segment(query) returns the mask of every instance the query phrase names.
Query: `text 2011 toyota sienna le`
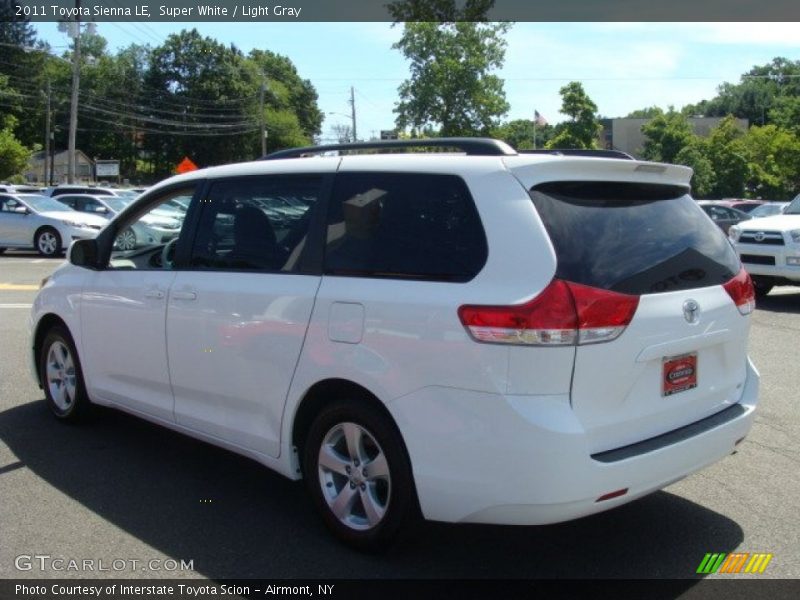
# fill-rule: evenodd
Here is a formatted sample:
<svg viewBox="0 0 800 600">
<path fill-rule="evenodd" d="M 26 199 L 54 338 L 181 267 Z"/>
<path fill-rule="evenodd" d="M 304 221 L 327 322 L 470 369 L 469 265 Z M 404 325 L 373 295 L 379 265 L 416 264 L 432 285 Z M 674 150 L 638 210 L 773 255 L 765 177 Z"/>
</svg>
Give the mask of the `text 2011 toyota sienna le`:
<svg viewBox="0 0 800 600">
<path fill-rule="evenodd" d="M 306 156 L 312 149 L 280 153 L 269 160 L 205 169 L 163 181 L 118 215 L 96 239 L 74 243 L 66 263 L 45 282 L 31 311 L 32 365 L 54 415 L 68 421 L 82 416 L 92 403 L 116 408 L 245 455 L 293 479 L 303 478 L 328 527 L 341 539 L 362 549 L 384 546 L 413 516 L 452 522 L 544 525 L 610 509 L 659 489 L 730 454 L 751 429 L 760 378 L 746 355 L 754 288 L 727 239 L 689 196 L 690 168 L 631 160 L 560 155 L 520 155 L 498 141 L 455 139 L 430 143 L 461 148 L 462 154 L 440 153 Z M 166 243 L 123 251 L 113 247 L 117 234 L 167 203 L 188 206 L 178 237 Z"/>
</svg>

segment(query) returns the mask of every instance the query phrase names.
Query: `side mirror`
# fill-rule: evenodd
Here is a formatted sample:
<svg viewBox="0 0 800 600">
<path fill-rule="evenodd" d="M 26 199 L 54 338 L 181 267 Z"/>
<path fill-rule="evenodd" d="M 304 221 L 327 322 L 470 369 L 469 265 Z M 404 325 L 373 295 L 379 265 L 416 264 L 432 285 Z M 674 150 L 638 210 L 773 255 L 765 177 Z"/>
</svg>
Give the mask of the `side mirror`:
<svg viewBox="0 0 800 600">
<path fill-rule="evenodd" d="M 68 261 L 75 266 L 90 268 L 95 269 L 97 266 L 98 250 L 98 246 L 95 239 L 83 239 L 78 240 L 71 244 L 68 253 Z"/>
<path fill-rule="evenodd" d="M 25 206 L 18 206 L 13 209 L 13 212 L 26 215 L 29 214 L 29 209 Z"/>
</svg>

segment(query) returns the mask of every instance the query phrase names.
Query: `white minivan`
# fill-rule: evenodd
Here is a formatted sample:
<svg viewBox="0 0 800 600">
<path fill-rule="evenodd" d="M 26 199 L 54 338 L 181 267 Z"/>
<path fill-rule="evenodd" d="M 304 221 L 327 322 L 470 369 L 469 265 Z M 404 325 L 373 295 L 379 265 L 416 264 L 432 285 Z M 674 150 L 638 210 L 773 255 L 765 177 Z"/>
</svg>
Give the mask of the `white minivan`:
<svg viewBox="0 0 800 600">
<path fill-rule="evenodd" d="M 114 407 L 252 458 L 292 479 L 303 478 L 328 527 L 341 539 L 358 548 L 382 548 L 412 519 L 525 525 L 558 522 L 613 508 L 659 489 L 730 454 L 749 432 L 757 403 L 759 376 L 746 354 L 754 290 L 727 238 L 690 198 L 690 168 L 618 158 L 575 156 L 568 153 L 520 155 L 501 142 L 483 139 L 403 140 L 344 147 L 352 152 L 330 155 L 343 146 L 304 148 L 277 153 L 262 161 L 210 168 L 171 178 L 152 188 L 113 220 L 96 239 L 74 243 L 67 262 L 44 283 L 32 308 L 30 357 L 51 411 L 62 420 L 80 419 L 94 403 Z M 175 200 L 189 207 L 177 237 L 169 242 L 122 251 L 113 245 L 117 234 Z M 426 145 L 456 149 L 461 153 L 379 153 L 382 149 Z M 372 154 L 353 154 L 367 145 Z"/>
</svg>

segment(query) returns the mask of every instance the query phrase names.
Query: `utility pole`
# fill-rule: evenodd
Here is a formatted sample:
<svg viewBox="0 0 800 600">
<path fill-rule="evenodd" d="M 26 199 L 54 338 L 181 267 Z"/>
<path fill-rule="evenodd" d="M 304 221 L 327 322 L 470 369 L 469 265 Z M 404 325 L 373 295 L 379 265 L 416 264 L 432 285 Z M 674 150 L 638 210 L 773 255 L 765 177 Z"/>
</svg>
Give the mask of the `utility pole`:
<svg viewBox="0 0 800 600">
<path fill-rule="evenodd" d="M 50 133 L 50 154 L 49 158 L 50 164 L 50 179 L 49 184 L 50 186 L 54 185 L 55 181 L 55 168 L 54 164 L 55 154 L 55 127 L 53 127 Z"/>
<path fill-rule="evenodd" d="M 48 78 L 46 90 L 46 117 L 45 150 L 43 163 L 44 167 L 43 172 L 43 180 L 46 185 L 50 185 L 50 181 L 48 165 L 50 159 L 51 127 L 51 86 Z"/>
<path fill-rule="evenodd" d="M 80 71 L 80 43 L 81 39 L 80 4 L 81 0 L 75 0 L 76 13 L 75 20 L 75 28 L 73 58 L 72 90 L 69 126 L 68 149 L 68 183 L 74 183 L 76 171 L 76 141 L 79 95 Z"/>
<path fill-rule="evenodd" d="M 260 92 L 259 108 L 261 131 L 261 157 L 265 156 L 267 151 L 267 139 L 266 120 L 264 102 L 265 104 L 265 94 L 267 86 L 266 77 L 261 85 Z"/>
<path fill-rule="evenodd" d="M 351 93 L 350 97 L 352 121 L 352 132 L 353 142 L 357 141 L 356 115 L 356 110 L 354 94 L 354 88 L 355 87 L 351 86 Z"/>
</svg>

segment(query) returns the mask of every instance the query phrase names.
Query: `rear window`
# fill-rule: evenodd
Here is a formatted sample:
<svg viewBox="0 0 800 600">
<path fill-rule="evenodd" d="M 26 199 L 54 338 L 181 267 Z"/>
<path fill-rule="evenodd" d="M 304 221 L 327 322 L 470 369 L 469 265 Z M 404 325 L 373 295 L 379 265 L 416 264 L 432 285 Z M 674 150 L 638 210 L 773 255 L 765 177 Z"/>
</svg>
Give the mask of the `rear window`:
<svg viewBox="0 0 800 600">
<path fill-rule="evenodd" d="M 531 196 L 552 240 L 558 259 L 557 278 L 622 293 L 642 295 L 703 287 L 725 283 L 739 271 L 739 260 L 721 229 L 714 224 L 682 187 L 675 186 L 598 182 L 558 182 L 539 185 L 531 190 Z"/>
</svg>

